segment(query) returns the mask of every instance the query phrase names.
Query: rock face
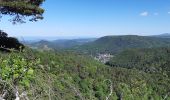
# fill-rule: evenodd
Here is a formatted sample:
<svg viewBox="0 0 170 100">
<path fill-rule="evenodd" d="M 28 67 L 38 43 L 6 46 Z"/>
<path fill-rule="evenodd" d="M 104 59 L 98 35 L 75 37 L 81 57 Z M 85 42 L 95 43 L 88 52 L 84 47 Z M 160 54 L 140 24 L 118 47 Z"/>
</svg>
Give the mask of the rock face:
<svg viewBox="0 0 170 100">
<path fill-rule="evenodd" d="M 13 49 L 18 51 L 22 51 L 24 49 L 24 45 L 19 42 L 18 39 L 17 39 L 13 37 L 8 37 L 8 34 L 0 30 L 0 51 L 10 51 L 10 49 Z"/>
</svg>

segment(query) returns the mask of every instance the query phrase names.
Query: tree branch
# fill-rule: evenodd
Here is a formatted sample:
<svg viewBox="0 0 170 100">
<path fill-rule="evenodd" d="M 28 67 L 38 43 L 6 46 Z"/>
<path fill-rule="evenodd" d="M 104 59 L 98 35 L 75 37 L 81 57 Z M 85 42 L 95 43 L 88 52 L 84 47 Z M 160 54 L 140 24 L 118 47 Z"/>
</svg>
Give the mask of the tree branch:
<svg viewBox="0 0 170 100">
<path fill-rule="evenodd" d="M 110 93 L 109 93 L 107 97 L 106 95 L 106 100 L 110 100 L 109 99 L 113 92 L 113 84 L 111 80 L 108 79 L 104 81 L 109 81 L 110 83 Z"/>
</svg>

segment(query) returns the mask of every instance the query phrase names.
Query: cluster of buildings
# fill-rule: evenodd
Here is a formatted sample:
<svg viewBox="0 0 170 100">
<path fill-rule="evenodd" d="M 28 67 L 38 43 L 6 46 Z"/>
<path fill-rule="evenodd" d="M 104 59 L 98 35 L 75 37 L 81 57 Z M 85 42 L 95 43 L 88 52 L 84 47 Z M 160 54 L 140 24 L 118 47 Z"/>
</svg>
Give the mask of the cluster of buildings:
<svg viewBox="0 0 170 100">
<path fill-rule="evenodd" d="M 113 55 L 107 53 L 99 54 L 101 53 L 97 54 L 98 55 L 94 58 L 97 60 L 103 63 L 105 63 L 109 61 L 113 56 Z"/>
</svg>

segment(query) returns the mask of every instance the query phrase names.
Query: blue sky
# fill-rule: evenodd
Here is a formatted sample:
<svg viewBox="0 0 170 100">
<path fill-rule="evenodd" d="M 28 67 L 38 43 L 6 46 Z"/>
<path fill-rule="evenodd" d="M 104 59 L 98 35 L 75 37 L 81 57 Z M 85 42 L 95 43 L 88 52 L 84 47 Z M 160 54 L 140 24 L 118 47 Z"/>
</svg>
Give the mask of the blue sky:
<svg viewBox="0 0 170 100">
<path fill-rule="evenodd" d="M 0 23 L 0 28 L 5 31 L 9 33 L 9 35 L 14 36 L 36 36 L 55 37 L 53 36 L 60 37 L 98 37 L 106 35 L 119 35 L 130 34 L 145 35 L 149 35 L 165 33 L 170 33 L 170 0 L 46 0 L 46 2 L 42 5 L 46 10 L 44 14 L 44 20 L 36 22 L 28 22 L 25 24 L 12 25 L 8 20 L 6 16 L 3 16 Z"/>
</svg>

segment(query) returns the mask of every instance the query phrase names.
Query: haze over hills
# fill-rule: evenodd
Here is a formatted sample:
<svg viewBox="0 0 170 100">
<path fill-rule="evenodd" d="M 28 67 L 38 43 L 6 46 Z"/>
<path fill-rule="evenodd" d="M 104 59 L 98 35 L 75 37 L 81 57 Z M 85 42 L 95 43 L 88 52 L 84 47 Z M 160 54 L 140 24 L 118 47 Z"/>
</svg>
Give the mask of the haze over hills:
<svg viewBox="0 0 170 100">
<path fill-rule="evenodd" d="M 82 45 L 86 43 L 91 42 L 97 39 L 95 38 L 85 38 L 81 39 L 61 39 L 50 41 L 46 40 L 42 40 L 35 42 L 33 42 L 29 43 L 29 42 L 25 44 L 31 47 L 38 48 L 44 48 L 44 46 L 45 46 L 52 49 L 63 49 L 70 48 L 76 46 Z"/>
<path fill-rule="evenodd" d="M 170 38 L 170 33 L 162 33 L 164 34 L 157 35 L 153 35 L 153 37 L 157 37 L 166 38 Z"/>
</svg>

